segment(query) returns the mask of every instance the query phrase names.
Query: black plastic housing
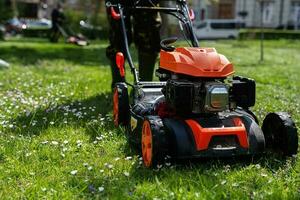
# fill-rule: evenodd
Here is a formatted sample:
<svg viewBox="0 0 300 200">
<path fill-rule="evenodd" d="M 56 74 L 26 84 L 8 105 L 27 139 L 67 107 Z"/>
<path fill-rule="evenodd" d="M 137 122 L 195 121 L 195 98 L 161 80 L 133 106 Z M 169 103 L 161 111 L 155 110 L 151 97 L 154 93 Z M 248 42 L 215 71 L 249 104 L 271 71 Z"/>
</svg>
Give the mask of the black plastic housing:
<svg viewBox="0 0 300 200">
<path fill-rule="evenodd" d="M 177 113 L 191 113 L 193 108 L 194 90 L 194 84 L 191 82 L 186 81 L 182 80 L 169 80 L 166 85 L 164 93 L 166 98 L 166 102 L 174 109 L 175 109 Z"/>
<path fill-rule="evenodd" d="M 234 76 L 236 77 L 233 77 L 233 81 L 231 91 L 231 95 L 232 101 L 236 102 L 236 105 L 243 108 L 247 108 L 251 107 L 255 105 L 256 93 L 256 84 L 254 80 L 238 76 Z"/>
</svg>

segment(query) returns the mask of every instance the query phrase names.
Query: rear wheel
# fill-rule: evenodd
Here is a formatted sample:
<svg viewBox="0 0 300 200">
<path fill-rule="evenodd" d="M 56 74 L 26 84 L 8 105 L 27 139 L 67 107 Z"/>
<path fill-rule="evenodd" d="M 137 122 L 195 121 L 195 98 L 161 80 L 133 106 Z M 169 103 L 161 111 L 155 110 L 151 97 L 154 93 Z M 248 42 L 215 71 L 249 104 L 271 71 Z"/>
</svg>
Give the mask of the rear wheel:
<svg viewBox="0 0 300 200">
<path fill-rule="evenodd" d="M 266 145 L 267 148 L 281 153 L 286 156 L 291 156 L 295 154 L 297 154 L 298 146 L 298 138 L 297 129 L 294 122 L 293 121 L 290 116 L 286 113 L 281 112 L 279 113 L 271 113 L 267 115 L 263 122 L 262 129 L 265 137 Z"/>
<path fill-rule="evenodd" d="M 142 133 L 142 142 L 141 140 L 142 148 L 142 152 L 143 162 L 145 166 L 145 167 L 149 168 L 153 167 L 154 168 L 163 163 L 167 154 L 168 147 L 167 142 L 167 137 L 165 132 L 164 129 L 162 121 L 159 117 L 154 116 L 150 116 L 145 119 L 143 124 Z"/>
<path fill-rule="evenodd" d="M 130 115 L 129 106 L 129 99 L 128 94 L 127 87 L 125 83 L 117 83 L 115 86 L 113 94 L 113 118 L 115 126 L 120 126 L 118 125 L 125 126 L 129 126 Z"/>
</svg>

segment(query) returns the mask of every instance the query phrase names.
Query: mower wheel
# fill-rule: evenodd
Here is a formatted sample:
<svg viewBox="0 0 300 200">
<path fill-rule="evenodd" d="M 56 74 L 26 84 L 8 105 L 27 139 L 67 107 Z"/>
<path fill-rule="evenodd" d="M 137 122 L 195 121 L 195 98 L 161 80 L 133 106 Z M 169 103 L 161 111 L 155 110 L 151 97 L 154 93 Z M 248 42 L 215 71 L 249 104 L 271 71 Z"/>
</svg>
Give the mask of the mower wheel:
<svg viewBox="0 0 300 200">
<path fill-rule="evenodd" d="M 130 118 L 129 103 L 129 99 L 128 95 L 127 86 L 125 83 L 117 83 L 115 86 L 113 93 L 113 118 L 115 126 L 125 126 L 125 127 L 129 126 Z"/>
<path fill-rule="evenodd" d="M 286 156 L 291 156 L 295 154 L 297 154 L 298 146 L 298 138 L 297 129 L 294 123 L 289 114 L 282 112 L 278 112 L 280 113 L 269 113 L 263 121 L 262 130 L 264 134 L 267 148 L 281 153 Z"/>
<path fill-rule="evenodd" d="M 168 147 L 167 142 L 168 142 L 166 132 L 165 134 L 163 123 L 161 119 L 157 116 L 147 116 L 143 123 L 141 144 L 142 146 L 142 152 L 143 162 L 146 168 L 155 168 L 159 165 L 163 163 L 167 154 Z"/>
<path fill-rule="evenodd" d="M 259 126 L 259 121 L 255 114 L 250 110 L 248 108 L 246 111 L 249 115 L 250 113 L 250 115 Z"/>
</svg>

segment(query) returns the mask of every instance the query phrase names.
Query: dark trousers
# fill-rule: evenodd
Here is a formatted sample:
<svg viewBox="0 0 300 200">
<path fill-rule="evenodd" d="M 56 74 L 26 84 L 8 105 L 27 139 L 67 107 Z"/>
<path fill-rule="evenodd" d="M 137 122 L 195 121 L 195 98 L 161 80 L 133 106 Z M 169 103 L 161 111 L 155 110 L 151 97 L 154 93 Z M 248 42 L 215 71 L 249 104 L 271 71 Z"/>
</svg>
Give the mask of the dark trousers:
<svg viewBox="0 0 300 200">
<path fill-rule="evenodd" d="M 137 12 L 133 13 L 125 13 L 125 22 L 127 30 L 127 34 L 129 45 L 133 40 L 138 50 L 139 71 L 140 79 L 142 81 L 151 81 L 153 77 L 154 68 L 157 57 L 160 50 L 160 34 L 161 20 L 159 14 L 155 12 Z M 117 52 L 122 52 L 125 56 L 124 48 L 123 35 L 121 31 L 121 25 L 120 20 L 115 20 L 111 17 L 110 10 L 111 9 L 107 9 L 107 13 L 108 21 L 110 25 L 109 32 L 109 41 L 110 43 L 106 50 L 106 54 L 109 59 L 111 63 L 112 77 L 112 87 L 114 87 L 115 83 L 120 82 L 121 78 L 117 67 L 115 63 L 115 56 Z"/>
<path fill-rule="evenodd" d="M 50 36 L 49 34 L 50 42 L 57 43 L 61 34 L 57 26 L 55 25 L 53 25 L 51 29 Z"/>
</svg>

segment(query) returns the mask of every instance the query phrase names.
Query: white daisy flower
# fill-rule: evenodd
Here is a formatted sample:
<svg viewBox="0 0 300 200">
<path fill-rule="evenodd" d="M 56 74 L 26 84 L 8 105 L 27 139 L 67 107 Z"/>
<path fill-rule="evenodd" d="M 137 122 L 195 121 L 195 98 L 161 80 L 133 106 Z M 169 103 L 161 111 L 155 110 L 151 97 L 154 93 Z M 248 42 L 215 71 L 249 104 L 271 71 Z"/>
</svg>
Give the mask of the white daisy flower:
<svg viewBox="0 0 300 200">
<path fill-rule="evenodd" d="M 78 171 L 79 170 L 73 170 L 69 173 L 71 173 L 71 175 L 76 175 Z"/>
<path fill-rule="evenodd" d="M 129 156 L 124 159 L 126 160 L 131 160 L 132 158 L 133 157 Z"/>
<path fill-rule="evenodd" d="M 99 193 L 100 192 L 103 192 L 104 191 L 104 187 L 102 186 L 98 188 Z"/>
</svg>

